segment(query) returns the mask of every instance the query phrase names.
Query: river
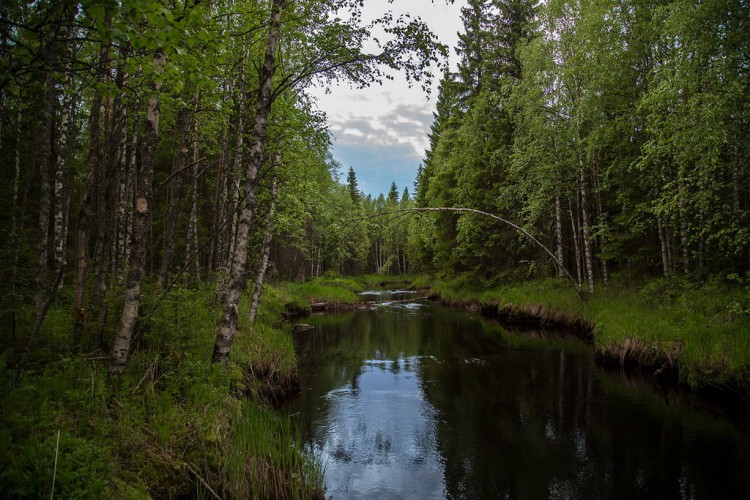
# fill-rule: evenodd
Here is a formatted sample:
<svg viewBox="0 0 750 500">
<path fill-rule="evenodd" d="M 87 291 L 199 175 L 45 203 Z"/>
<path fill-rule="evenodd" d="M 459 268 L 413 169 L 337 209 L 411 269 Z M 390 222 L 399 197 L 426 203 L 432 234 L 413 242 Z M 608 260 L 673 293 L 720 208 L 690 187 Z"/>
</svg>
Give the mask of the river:
<svg viewBox="0 0 750 500">
<path fill-rule="evenodd" d="M 678 392 L 666 392 L 648 379 L 596 367 L 591 350 L 579 340 L 532 331 L 511 331 L 472 312 L 449 309 L 423 300 L 381 303 L 375 310 L 313 316 L 307 320 L 315 329 L 295 335 L 302 389 L 301 396 L 285 409 L 301 423 L 307 447 L 325 466 L 326 498 L 459 498 L 482 499 L 515 498 L 750 498 L 750 434 L 743 421 L 701 404 Z M 402 300 L 411 296 L 406 292 L 395 295 Z"/>
</svg>

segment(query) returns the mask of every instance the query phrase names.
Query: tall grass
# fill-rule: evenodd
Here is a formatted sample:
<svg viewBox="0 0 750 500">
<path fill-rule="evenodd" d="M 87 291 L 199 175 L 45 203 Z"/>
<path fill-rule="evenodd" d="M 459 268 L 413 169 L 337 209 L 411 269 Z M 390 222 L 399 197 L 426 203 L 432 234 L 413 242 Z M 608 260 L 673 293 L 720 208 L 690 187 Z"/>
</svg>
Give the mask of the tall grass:
<svg viewBox="0 0 750 500">
<path fill-rule="evenodd" d="M 290 286 L 291 290 L 296 294 L 303 297 L 311 303 L 320 302 L 349 303 L 355 303 L 359 299 L 354 291 L 344 288 L 314 281 L 309 282 L 296 284 Z"/>
<path fill-rule="evenodd" d="M 513 284 L 483 287 L 463 277 L 435 281 L 432 291 L 448 302 L 522 306 L 527 305 L 540 306 L 549 311 L 563 311 L 585 320 L 594 327 L 594 349 L 611 358 L 630 356 L 645 365 L 667 360 L 678 365 L 682 380 L 694 386 L 706 384 L 723 384 L 730 381 L 750 387 L 750 289 L 748 285 L 717 282 L 695 283 L 680 281 L 652 280 L 636 286 L 615 282 L 606 289 L 601 288 L 586 302 L 581 301 L 566 281 L 550 279 Z"/>
<path fill-rule="evenodd" d="M 284 285 L 294 297 L 307 303 L 326 302 L 337 304 L 354 304 L 360 301 L 356 294 L 364 290 L 364 285 L 358 281 L 352 278 L 348 278 L 332 275 L 327 275 L 302 283 L 288 283 Z"/>
<path fill-rule="evenodd" d="M 53 458 L 56 432 L 61 430 L 54 493 L 61 498 L 159 498 L 203 496 L 211 489 L 227 497 L 237 483 L 227 476 L 225 461 L 231 450 L 243 449 L 251 463 L 269 463 L 263 453 L 274 446 L 292 453 L 300 452 L 295 430 L 275 420 L 273 410 L 246 410 L 246 396 L 265 394 L 296 377 L 296 359 L 290 334 L 281 328 L 281 314 L 292 293 L 281 286 L 264 295 L 262 314 L 254 325 L 241 316 L 230 363 L 224 366 L 213 365 L 210 359 L 219 312 L 211 289 L 193 290 L 177 287 L 164 297 L 154 285 L 147 284 L 143 289 L 142 309 L 127 370 L 116 388 L 107 383 L 108 342 L 116 325 L 119 298 L 116 291 L 108 299 L 110 315 L 103 329 L 104 349 L 98 350 L 94 340 L 101 325 L 91 325 L 82 354 L 72 353 L 71 301 L 65 296 L 51 311 L 34 352 L 15 390 L 9 389 L 15 367 L 10 362 L 15 358 L 9 348 L 0 353 L 0 497 L 49 497 L 52 490 Z M 272 460 L 278 478 L 283 476 L 288 497 L 312 497 L 304 492 L 320 486 L 320 474 L 312 464 L 303 468 L 279 451 L 280 460 Z M 258 435 L 265 448 L 248 448 L 234 442 L 234 438 L 254 441 L 251 432 Z M 255 491 L 270 491 L 265 484 L 250 486 Z M 300 455 L 293 460 L 307 464 L 308 458 Z M 247 311 L 246 297 L 240 311 Z"/>
<path fill-rule="evenodd" d="M 415 275 L 391 275 L 369 274 L 356 277 L 355 279 L 365 287 L 368 288 L 393 287 L 413 284 L 414 280 L 419 277 Z"/>
<path fill-rule="evenodd" d="M 322 487 L 322 479 L 323 475 L 321 466 L 302 450 L 301 432 L 288 416 L 281 416 L 268 408 L 248 400 L 244 402 L 242 415 L 233 427 L 231 445 L 226 460 L 227 490 L 231 498 L 264 499 L 312 499 L 323 498 Z"/>
</svg>

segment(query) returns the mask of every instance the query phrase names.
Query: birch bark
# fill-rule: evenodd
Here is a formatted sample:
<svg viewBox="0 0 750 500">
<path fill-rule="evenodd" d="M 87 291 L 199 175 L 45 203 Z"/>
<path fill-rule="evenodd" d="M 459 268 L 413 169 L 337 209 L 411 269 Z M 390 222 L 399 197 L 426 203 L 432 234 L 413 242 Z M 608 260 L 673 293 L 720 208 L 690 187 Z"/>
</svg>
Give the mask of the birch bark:
<svg viewBox="0 0 750 500">
<path fill-rule="evenodd" d="M 272 184 L 270 205 L 266 220 L 261 246 L 261 259 L 255 281 L 255 288 L 251 303 L 249 318 L 251 323 L 255 322 L 265 280 L 269 260 L 275 220 L 275 212 L 278 189 L 278 184 L 277 179 L 274 179 Z"/>
<path fill-rule="evenodd" d="M 263 159 L 263 149 L 267 134 L 267 124 L 273 100 L 272 93 L 272 82 L 276 69 L 276 51 L 280 36 L 280 19 L 287 0 L 273 0 L 271 9 L 265 57 L 260 69 L 258 90 L 253 123 L 253 130 L 246 170 L 245 189 L 245 197 L 239 219 L 236 242 L 233 254 L 226 292 L 223 296 L 223 311 L 217 330 L 212 358 L 214 362 L 226 363 L 229 359 L 232 344 L 237 328 L 239 297 L 246 284 L 246 270 L 250 229 L 254 215 L 256 178 Z"/>
<path fill-rule="evenodd" d="M 141 169 L 135 206 L 130 258 L 125 290 L 124 303 L 113 346 L 109 369 L 110 375 L 120 376 L 125 369 L 140 301 L 141 282 L 145 264 L 145 255 L 152 200 L 152 183 L 160 113 L 160 93 L 161 85 L 160 78 L 156 76 L 153 83 L 153 94 L 148 102 L 146 119 L 144 123 L 143 146 L 141 158 Z M 158 74 L 162 69 L 166 60 L 165 54 L 159 50 L 154 54 L 154 64 Z"/>
</svg>

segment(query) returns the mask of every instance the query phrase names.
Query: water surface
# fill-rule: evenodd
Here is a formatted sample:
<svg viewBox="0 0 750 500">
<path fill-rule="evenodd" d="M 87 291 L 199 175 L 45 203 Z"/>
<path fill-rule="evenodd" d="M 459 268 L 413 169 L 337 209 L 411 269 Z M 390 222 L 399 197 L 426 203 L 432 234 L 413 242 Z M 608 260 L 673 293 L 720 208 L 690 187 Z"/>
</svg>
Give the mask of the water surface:
<svg viewBox="0 0 750 500">
<path fill-rule="evenodd" d="M 389 302 L 386 295 L 376 299 L 385 302 L 375 310 L 312 317 L 307 320 L 316 329 L 296 336 L 303 393 L 287 410 L 300 420 L 309 449 L 324 462 L 328 498 L 750 498 L 750 436 L 740 425 L 714 410 L 700 409 L 678 394 L 667 394 L 646 382 L 596 368 L 590 350 L 576 339 L 551 338 L 539 332 L 510 332 L 469 312 L 450 310 L 426 301 Z M 403 294 L 393 298 L 401 300 L 410 296 Z"/>
</svg>

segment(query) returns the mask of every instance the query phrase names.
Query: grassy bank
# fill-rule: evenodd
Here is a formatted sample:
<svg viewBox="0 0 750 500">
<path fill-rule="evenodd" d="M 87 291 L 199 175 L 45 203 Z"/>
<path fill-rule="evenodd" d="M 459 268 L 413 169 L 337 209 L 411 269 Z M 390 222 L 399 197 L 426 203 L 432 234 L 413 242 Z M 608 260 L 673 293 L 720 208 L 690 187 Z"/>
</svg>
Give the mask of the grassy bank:
<svg viewBox="0 0 750 500">
<path fill-rule="evenodd" d="M 601 288 L 584 304 L 567 282 L 560 280 L 539 280 L 518 284 L 486 288 L 466 279 L 440 280 L 421 278 L 414 283 L 433 281 L 431 291 L 447 302 L 495 309 L 505 314 L 516 312 L 561 322 L 583 320 L 592 329 L 592 340 L 597 356 L 604 361 L 639 366 L 656 372 L 666 367 L 676 367 L 681 381 L 696 389 L 716 387 L 739 392 L 739 397 L 746 398 L 750 393 L 750 288 L 747 284 L 719 282 L 697 284 L 679 281 L 654 280 L 638 285 L 613 283 L 606 289 Z"/>
<path fill-rule="evenodd" d="M 366 275 L 354 277 L 343 277 L 336 274 L 327 274 L 321 277 L 302 283 L 285 283 L 281 286 L 265 285 L 264 294 L 272 294 L 275 298 L 272 302 L 279 304 L 285 304 L 286 313 L 292 316 L 302 316 L 311 313 L 311 305 L 325 303 L 328 311 L 353 309 L 361 305 L 363 300 L 356 294 L 372 289 L 395 288 L 411 286 L 414 276 L 400 276 Z"/>
<path fill-rule="evenodd" d="M 251 327 L 244 321 L 233 345 L 232 361 L 226 366 L 211 365 L 210 358 L 219 311 L 211 290 L 175 289 L 154 309 L 159 294 L 155 288 L 146 288 L 133 351 L 124 378 L 114 387 L 107 379 L 108 350 L 94 347 L 99 328 L 92 327 L 85 338 L 90 339 L 80 354 L 72 351 L 71 321 L 72 298 L 63 294 L 51 312 L 14 389 L 12 384 L 27 332 L 20 330 L 14 342 L 6 336 L 0 358 L 2 402 L 0 409 L 0 496 L 14 498 L 40 498 L 53 496 L 60 498 L 160 498 L 183 497 L 214 498 L 320 498 L 322 481 L 320 467 L 301 451 L 298 432 L 287 418 L 280 417 L 268 404 L 295 386 L 296 360 L 290 334 L 281 329 L 282 312 L 292 291 L 273 287 L 264 298 L 257 323 Z M 112 338 L 117 314 L 111 314 L 100 335 L 105 341 Z M 108 310 L 118 311 L 120 293 L 113 293 Z"/>
</svg>

